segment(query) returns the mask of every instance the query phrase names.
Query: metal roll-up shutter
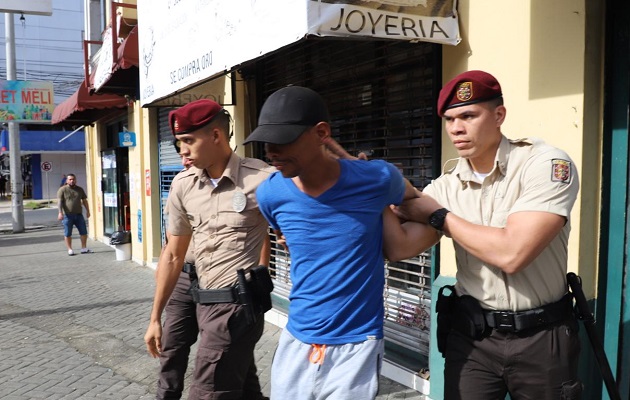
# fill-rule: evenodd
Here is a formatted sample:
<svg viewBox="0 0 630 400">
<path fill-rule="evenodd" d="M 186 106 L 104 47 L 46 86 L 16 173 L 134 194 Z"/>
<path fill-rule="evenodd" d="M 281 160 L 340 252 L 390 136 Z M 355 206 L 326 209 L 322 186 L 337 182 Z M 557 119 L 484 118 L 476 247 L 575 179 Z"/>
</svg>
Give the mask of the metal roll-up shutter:
<svg viewBox="0 0 630 400">
<path fill-rule="evenodd" d="M 434 108 L 441 81 L 441 48 L 437 45 L 426 43 L 411 43 L 395 41 L 357 41 L 333 39 L 311 38 L 267 56 L 258 62 L 251 69 L 243 68 L 243 76 L 255 77 L 259 108 L 267 97 L 279 88 L 292 84 L 310 87 L 322 95 L 329 106 L 333 136 L 351 153 L 365 152 L 372 159 L 384 159 L 397 165 L 414 186 L 422 188 L 428 184 L 436 172 L 435 161 L 440 152 L 440 123 Z M 426 253 L 405 261 L 386 264 L 385 314 L 385 332 L 387 341 L 412 360 L 405 363 L 417 371 L 428 366 L 431 293 L 431 256 Z M 290 288 L 290 256 L 275 247 L 271 267 L 278 293 L 287 295 Z M 262 148 L 257 147 L 257 156 L 264 159 Z"/>
<path fill-rule="evenodd" d="M 158 134 L 159 140 L 158 151 L 159 173 L 161 204 L 160 210 L 161 216 L 161 222 L 162 242 L 164 243 L 166 232 L 164 209 L 170 188 L 171 183 L 176 174 L 182 170 L 181 158 L 177 153 L 173 145 L 173 138 L 168 122 L 168 115 L 172 108 L 160 108 L 158 111 Z"/>
</svg>

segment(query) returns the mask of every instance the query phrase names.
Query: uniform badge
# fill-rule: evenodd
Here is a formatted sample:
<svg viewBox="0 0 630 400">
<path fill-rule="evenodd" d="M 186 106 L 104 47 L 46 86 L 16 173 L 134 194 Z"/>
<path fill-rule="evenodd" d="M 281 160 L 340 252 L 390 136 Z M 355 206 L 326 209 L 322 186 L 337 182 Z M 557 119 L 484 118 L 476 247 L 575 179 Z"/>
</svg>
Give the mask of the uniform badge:
<svg viewBox="0 0 630 400">
<path fill-rule="evenodd" d="M 179 124 L 178 119 L 175 119 L 173 126 L 173 129 L 176 133 L 179 129 Z"/>
<path fill-rule="evenodd" d="M 463 82 L 459 84 L 459 85 L 456 92 L 456 96 L 459 101 L 463 102 L 471 100 L 473 96 L 473 91 L 472 82 Z"/>
<path fill-rule="evenodd" d="M 242 212 L 245 208 L 247 201 L 246 196 L 241 192 L 236 191 L 233 195 L 233 208 L 235 212 Z"/>
<path fill-rule="evenodd" d="M 558 182 L 569 183 L 571 179 L 571 162 L 566 160 L 560 159 L 552 159 L 552 175 L 551 180 L 554 182 Z"/>
</svg>

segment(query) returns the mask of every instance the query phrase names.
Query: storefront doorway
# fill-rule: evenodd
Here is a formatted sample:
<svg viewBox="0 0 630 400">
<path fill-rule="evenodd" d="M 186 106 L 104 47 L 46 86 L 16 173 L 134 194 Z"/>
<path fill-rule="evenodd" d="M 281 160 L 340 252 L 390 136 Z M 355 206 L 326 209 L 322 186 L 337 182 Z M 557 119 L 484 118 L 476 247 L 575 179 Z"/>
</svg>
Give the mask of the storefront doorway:
<svg viewBox="0 0 630 400">
<path fill-rule="evenodd" d="M 109 238 L 114 231 L 123 230 L 130 231 L 129 174 L 129 158 L 128 147 L 119 147 L 119 133 L 126 131 L 127 122 L 125 118 L 107 125 L 107 131 L 103 145 L 105 150 L 101 151 L 101 165 L 102 169 L 101 184 L 103 211 L 103 234 Z"/>
<path fill-rule="evenodd" d="M 101 154 L 102 164 L 102 178 L 101 182 L 103 195 L 103 203 L 104 207 L 103 218 L 104 234 L 109 237 L 114 231 L 121 230 L 130 230 L 128 168 L 128 150 L 124 148 L 104 150 Z"/>
</svg>

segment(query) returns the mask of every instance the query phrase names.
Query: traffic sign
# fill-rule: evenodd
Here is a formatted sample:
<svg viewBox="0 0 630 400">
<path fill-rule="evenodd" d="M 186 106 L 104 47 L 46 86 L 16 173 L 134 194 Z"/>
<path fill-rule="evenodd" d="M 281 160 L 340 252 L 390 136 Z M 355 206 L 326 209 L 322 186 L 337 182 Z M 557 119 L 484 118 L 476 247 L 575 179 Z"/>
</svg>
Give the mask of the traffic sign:
<svg viewBox="0 0 630 400">
<path fill-rule="evenodd" d="M 41 163 L 41 170 L 44 172 L 48 172 L 52 170 L 52 163 L 48 161 L 45 161 Z"/>
</svg>

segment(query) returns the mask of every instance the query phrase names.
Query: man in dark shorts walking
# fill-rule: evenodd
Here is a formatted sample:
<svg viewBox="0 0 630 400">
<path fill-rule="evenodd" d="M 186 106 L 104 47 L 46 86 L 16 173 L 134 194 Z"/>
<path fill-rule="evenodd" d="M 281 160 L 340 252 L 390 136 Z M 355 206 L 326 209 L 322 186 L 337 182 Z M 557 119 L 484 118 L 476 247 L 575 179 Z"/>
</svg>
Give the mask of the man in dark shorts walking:
<svg viewBox="0 0 630 400">
<path fill-rule="evenodd" d="M 87 218 L 91 216 L 85 192 L 81 187 L 76 185 L 76 176 L 73 174 L 68 174 L 66 180 L 66 185 L 60 187 L 57 193 L 59 213 L 57 219 L 62 221 L 64 228 L 64 239 L 67 247 L 68 255 L 74 256 L 75 254 L 72 248 L 72 234 L 73 226 L 76 226 L 80 234 L 81 246 L 81 254 L 93 253 L 87 246 L 87 230 L 85 220 L 82 211 L 82 206 L 85 207 Z"/>
</svg>

